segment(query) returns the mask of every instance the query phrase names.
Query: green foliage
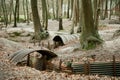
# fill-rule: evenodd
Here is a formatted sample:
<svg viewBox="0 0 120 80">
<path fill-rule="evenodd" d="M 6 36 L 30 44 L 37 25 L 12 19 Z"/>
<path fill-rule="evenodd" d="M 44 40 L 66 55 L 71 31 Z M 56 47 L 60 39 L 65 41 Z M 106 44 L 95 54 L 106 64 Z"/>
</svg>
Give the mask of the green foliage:
<svg viewBox="0 0 120 80">
<path fill-rule="evenodd" d="M 93 49 L 96 48 L 96 47 L 98 44 L 101 44 L 103 42 L 103 40 L 99 38 L 99 36 L 98 37 L 95 37 L 95 36 L 91 36 L 86 39 L 86 40 L 81 40 L 81 47 L 82 47 L 82 49 L 89 50 L 89 49 Z M 97 35 L 96 35 L 97 36 Z M 84 38 L 83 39 L 84 39 Z"/>
<path fill-rule="evenodd" d="M 71 61 L 67 61 L 66 63 L 65 61 L 65 65 L 68 67 L 71 67 L 72 63 Z"/>
<path fill-rule="evenodd" d="M 49 37 L 49 33 L 46 31 L 42 32 L 40 32 L 37 37 L 36 39 L 34 34 L 32 37 L 32 40 L 41 40 L 45 39 Z"/>
<path fill-rule="evenodd" d="M 48 38 L 49 34 L 47 31 L 43 31 L 45 32 L 40 32 L 39 35 L 41 39 L 45 39 Z"/>
<path fill-rule="evenodd" d="M 30 33 L 26 35 L 27 37 L 32 35 Z"/>
<path fill-rule="evenodd" d="M 92 49 L 93 49 L 97 46 L 96 45 L 94 41 L 90 41 L 89 40 L 88 45 L 86 48 L 87 50 Z"/>
<path fill-rule="evenodd" d="M 104 24 L 100 24 L 99 27 L 106 27 L 108 26 Z"/>
<path fill-rule="evenodd" d="M 53 17 L 51 15 L 53 14 L 51 13 L 48 14 L 48 19 L 51 19 Z"/>
<path fill-rule="evenodd" d="M 21 34 L 21 32 L 11 32 L 13 33 L 8 33 L 10 37 L 14 37 L 22 35 Z"/>
<path fill-rule="evenodd" d="M 11 33 L 14 34 L 16 36 L 20 36 L 22 34 L 19 32 L 15 32 Z"/>
<path fill-rule="evenodd" d="M 21 18 L 19 18 L 19 22 L 26 22 L 25 19 Z"/>
<path fill-rule="evenodd" d="M 4 18 L 2 17 L 0 17 L 0 22 L 4 22 Z"/>
</svg>

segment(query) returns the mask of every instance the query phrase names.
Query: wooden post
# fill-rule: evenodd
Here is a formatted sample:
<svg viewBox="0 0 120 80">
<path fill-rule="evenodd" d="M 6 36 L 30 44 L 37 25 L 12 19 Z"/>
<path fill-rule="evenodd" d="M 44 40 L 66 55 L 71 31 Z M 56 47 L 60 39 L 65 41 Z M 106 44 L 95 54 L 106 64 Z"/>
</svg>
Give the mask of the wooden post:
<svg viewBox="0 0 120 80">
<path fill-rule="evenodd" d="M 51 50 L 50 42 L 48 40 L 48 49 Z"/>
<path fill-rule="evenodd" d="M 30 66 L 30 62 L 29 64 L 30 60 L 30 54 L 28 54 L 27 59 L 27 66 Z"/>
<path fill-rule="evenodd" d="M 84 65 L 84 74 L 87 75 L 88 75 L 88 64 L 86 62 Z"/>
<path fill-rule="evenodd" d="M 116 66 L 115 55 L 113 55 L 113 76 L 116 76 Z"/>
<path fill-rule="evenodd" d="M 61 70 L 61 68 L 62 60 L 60 58 L 59 65 L 59 70 Z"/>
<path fill-rule="evenodd" d="M 86 75 L 90 74 L 90 62 L 89 61 L 85 63 L 84 66 L 84 74 Z"/>
<path fill-rule="evenodd" d="M 42 70 L 46 70 L 47 66 L 46 68 L 47 63 L 46 58 L 48 57 L 45 55 L 43 55 L 43 63 Z"/>
<path fill-rule="evenodd" d="M 88 70 L 88 74 L 90 74 L 90 62 L 88 60 L 88 67 L 87 65 Z"/>
</svg>

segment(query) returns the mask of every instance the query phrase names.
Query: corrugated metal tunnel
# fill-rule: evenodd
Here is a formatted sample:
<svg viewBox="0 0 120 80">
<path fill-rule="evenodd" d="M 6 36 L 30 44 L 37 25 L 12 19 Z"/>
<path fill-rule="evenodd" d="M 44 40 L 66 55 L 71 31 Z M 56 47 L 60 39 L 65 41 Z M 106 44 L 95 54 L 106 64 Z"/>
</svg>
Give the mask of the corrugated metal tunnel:
<svg viewBox="0 0 120 80">
<path fill-rule="evenodd" d="M 9 59 L 11 60 L 9 61 L 17 65 L 18 64 L 22 62 L 25 62 L 27 66 L 33 67 L 39 70 L 45 70 L 46 69 L 46 65 L 48 64 L 46 64 L 48 60 L 50 60 L 58 56 L 54 53 L 48 50 L 41 50 L 27 49 L 24 49 L 20 50 L 16 52 L 11 55 L 10 55 Z M 33 55 L 29 55 L 32 53 L 35 53 L 33 52 L 38 52 Z M 27 57 L 27 59 L 24 58 Z"/>
</svg>

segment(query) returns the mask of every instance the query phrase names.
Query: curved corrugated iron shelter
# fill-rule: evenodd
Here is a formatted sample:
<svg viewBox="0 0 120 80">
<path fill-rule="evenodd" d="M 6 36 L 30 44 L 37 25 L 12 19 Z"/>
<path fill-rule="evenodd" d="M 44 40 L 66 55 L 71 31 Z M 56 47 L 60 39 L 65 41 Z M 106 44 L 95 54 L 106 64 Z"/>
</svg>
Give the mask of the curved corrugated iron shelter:
<svg viewBox="0 0 120 80">
<path fill-rule="evenodd" d="M 16 65 L 17 63 L 22 61 L 24 57 L 31 53 L 36 52 L 40 53 L 41 55 L 42 53 L 42 56 L 46 55 L 46 59 L 49 60 L 58 56 L 54 53 L 48 50 L 41 50 L 27 49 L 23 49 L 21 50 L 20 50 L 16 52 L 10 56 L 10 61 L 15 63 Z"/>
<path fill-rule="evenodd" d="M 71 41 L 73 40 L 77 40 L 75 39 L 79 40 L 79 38 L 80 34 L 73 34 L 69 35 L 71 34 L 68 34 L 64 35 L 56 35 L 53 39 L 54 42 L 57 42 L 64 45 L 65 44 L 66 44 Z"/>
</svg>

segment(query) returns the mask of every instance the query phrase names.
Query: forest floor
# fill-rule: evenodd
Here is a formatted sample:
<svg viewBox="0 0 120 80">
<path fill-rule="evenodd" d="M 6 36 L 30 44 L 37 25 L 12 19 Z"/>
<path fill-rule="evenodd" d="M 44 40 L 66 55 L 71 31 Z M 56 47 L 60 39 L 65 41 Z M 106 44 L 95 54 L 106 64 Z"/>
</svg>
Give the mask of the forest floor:
<svg viewBox="0 0 120 80">
<path fill-rule="evenodd" d="M 12 24 L 8 26 L 8 28 L 0 30 L 0 80 L 89 80 L 120 80 L 120 77 L 114 77 L 102 75 L 103 76 L 97 75 L 93 75 L 75 74 L 71 74 L 63 72 L 51 71 L 39 71 L 33 68 L 25 66 L 17 66 L 9 62 L 9 55 L 13 54 L 15 51 L 26 48 L 40 49 L 41 47 L 32 43 L 31 42 L 31 36 L 27 36 L 28 34 L 30 35 L 34 32 L 33 27 L 33 23 L 31 23 L 28 25 L 25 23 L 19 23 L 17 28 L 12 28 Z M 52 51 L 58 55 L 58 58 L 53 59 L 52 63 L 58 66 L 59 61 L 60 59 L 64 62 L 71 61 L 69 60 L 73 60 L 73 62 L 83 62 L 85 58 L 92 55 L 96 55 L 96 62 L 99 61 L 107 62 L 108 61 L 112 61 L 112 56 L 115 55 L 117 61 L 120 61 L 120 38 L 120 34 L 118 35 L 113 36 L 116 31 L 120 29 L 120 24 L 109 24 L 109 20 L 103 20 L 105 21 L 100 21 L 99 32 L 99 33 L 101 37 L 104 41 L 102 45 L 99 46 L 95 49 L 89 50 L 88 51 L 80 49 L 80 45 L 79 40 L 71 41 L 70 43 L 63 46 L 61 46 L 55 49 L 52 49 Z M 52 46 L 53 44 L 52 38 L 58 33 L 67 34 L 69 34 L 71 27 L 71 22 L 72 21 L 64 19 L 63 22 L 64 30 L 59 32 L 57 31 L 58 29 L 58 21 L 54 20 L 49 20 L 48 28 L 50 35 L 49 39 L 41 41 L 47 44 L 48 40 Z M 21 36 L 16 36 L 12 34 L 10 34 L 14 32 L 22 32 Z M 77 29 L 77 27 L 75 27 L 75 32 Z"/>
</svg>

